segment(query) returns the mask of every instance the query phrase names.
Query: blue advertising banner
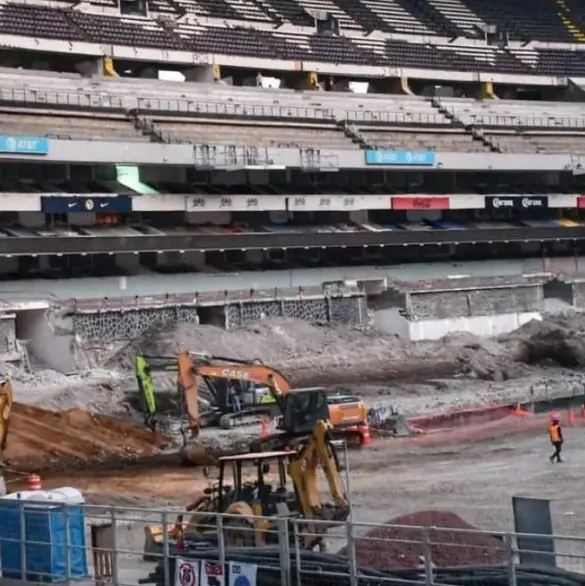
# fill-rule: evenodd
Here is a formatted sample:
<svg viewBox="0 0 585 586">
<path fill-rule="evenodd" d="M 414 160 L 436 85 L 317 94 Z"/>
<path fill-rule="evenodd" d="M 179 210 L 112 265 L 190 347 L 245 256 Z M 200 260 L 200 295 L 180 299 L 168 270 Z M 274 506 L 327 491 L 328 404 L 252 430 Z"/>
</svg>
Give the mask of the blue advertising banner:
<svg viewBox="0 0 585 586">
<path fill-rule="evenodd" d="M 429 151 L 399 151 L 377 150 L 369 150 L 365 152 L 365 161 L 366 165 L 382 165 L 405 166 L 434 166 L 436 161 L 436 153 Z"/>
<path fill-rule="evenodd" d="M 49 141 L 47 138 L 37 137 L 13 136 L 0 136 L 0 153 L 35 155 L 47 155 L 49 151 Z"/>
<path fill-rule="evenodd" d="M 43 213 L 67 213 L 90 212 L 102 213 L 123 214 L 132 212 L 132 198 L 128 196 L 96 197 L 82 196 L 41 196 L 41 208 Z"/>
</svg>

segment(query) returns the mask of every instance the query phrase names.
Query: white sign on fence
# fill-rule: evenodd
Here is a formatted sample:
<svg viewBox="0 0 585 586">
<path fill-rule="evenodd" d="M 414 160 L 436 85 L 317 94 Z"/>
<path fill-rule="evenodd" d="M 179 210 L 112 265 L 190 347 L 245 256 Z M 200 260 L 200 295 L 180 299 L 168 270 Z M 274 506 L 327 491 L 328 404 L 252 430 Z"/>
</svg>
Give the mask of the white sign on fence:
<svg viewBox="0 0 585 586">
<path fill-rule="evenodd" d="M 225 573 L 223 564 L 213 563 L 214 562 L 201 561 L 201 579 L 200 586 L 225 586 Z"/>
<path fill-rule="evenodd" d="M 234 562 L 230 562 L 229 567 L 229 586 L 256 586 L 258 565 Z"/>
<path fill-rule="evenodd" d="M 200 586 L 200 564 L 198 560 L 188 560 L 177 557 L 176 559 L 175 574 L 175 586 Z"/>
</svg>

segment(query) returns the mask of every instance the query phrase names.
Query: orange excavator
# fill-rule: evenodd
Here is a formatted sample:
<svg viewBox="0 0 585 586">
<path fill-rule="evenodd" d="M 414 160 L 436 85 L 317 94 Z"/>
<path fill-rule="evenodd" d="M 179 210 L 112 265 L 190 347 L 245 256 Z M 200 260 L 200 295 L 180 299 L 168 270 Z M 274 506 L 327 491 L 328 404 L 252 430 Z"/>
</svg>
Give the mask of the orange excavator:
<svg viewBox="0 0 585 586">
<path fill-rule="evenodd" d="M 215 418 L 222 428 L 230 428 L 237 425 L 256 424 L 268 416 L 279 416 L 278 432 L 262 440 L 261 444 L 252 446 L 254 451 L 278 450 L 289 444 L 290 437 L 297 436 L 313 432 L 316 414 L 331 424 L 335 436 L 342 436 L 353 444 L 362 444 L 367 418 L 367 408 L 360 398 L 352 394 L 330 393 L 321 388 L 294 389 L 285 375 L 258 360 L 248 361 L 224 357 L 181 352 L 176 359 L 141 355 L 136 359 L 136 371 L 139 385 L 152 411 L 156 410 L 151 370 L 177 370 L 177 383 L 183 411 L 187 418 L 191 439 L 196 439 L 209 415 L 202 416 L 199 403 L 199 382 L 203 380 L 213 396 Z M 190 439 L 184 434 L 184 459 L 192 461 L 198 459 L 200 450 L 187 448 Z M 150 391 L 150 398 L 146 398 L 146 389 Z"/>
</svg>

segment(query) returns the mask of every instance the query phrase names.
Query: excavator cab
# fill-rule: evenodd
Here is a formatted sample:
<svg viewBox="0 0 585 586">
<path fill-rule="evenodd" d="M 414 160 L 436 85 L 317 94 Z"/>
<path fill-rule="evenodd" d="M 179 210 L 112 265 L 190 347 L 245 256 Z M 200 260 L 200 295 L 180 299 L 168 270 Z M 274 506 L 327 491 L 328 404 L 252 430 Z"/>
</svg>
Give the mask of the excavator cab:
<svg viewBox="0 0 585 586">
<path fill-rule="evenodd" d="M 327 394 L 325 390 L 321 388 L 308 388 L 302 389 L 292 390 L 280 397 L 280 405 L 282 416 L 279 422 L 279 429 L 294 435 L 307 434 L 313 433 L 316 423 L 321 420 L 329 420 L 329 408 Z"/>
</svg>

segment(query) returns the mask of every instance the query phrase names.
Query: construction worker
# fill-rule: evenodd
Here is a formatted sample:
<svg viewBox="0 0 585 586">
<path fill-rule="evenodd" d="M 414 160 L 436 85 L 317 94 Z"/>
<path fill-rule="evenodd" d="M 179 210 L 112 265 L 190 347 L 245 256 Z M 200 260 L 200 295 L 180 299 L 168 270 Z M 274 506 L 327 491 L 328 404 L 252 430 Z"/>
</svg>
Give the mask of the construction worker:
<svg viewBox="0 0 585 586">
<path fill-rule="evenodd" d="M 564 441 L 561 427 L 559 417 L 554 415 L 551 419 L 551 424 L 549 428 L 549 434 L 550 440 L 555 449 L 555 451 L 549 458 L 551 462 L 562 462 L 561 455 L 562 446 Z"/>
<path fill-rule="evenodd" d="M 235 386 L 228 382 L 228 392 L 231 398 L 232 406 L 233 413 L 237 413 L 242 411 L 242 407 L 241 388 Z"/>
</svg>

